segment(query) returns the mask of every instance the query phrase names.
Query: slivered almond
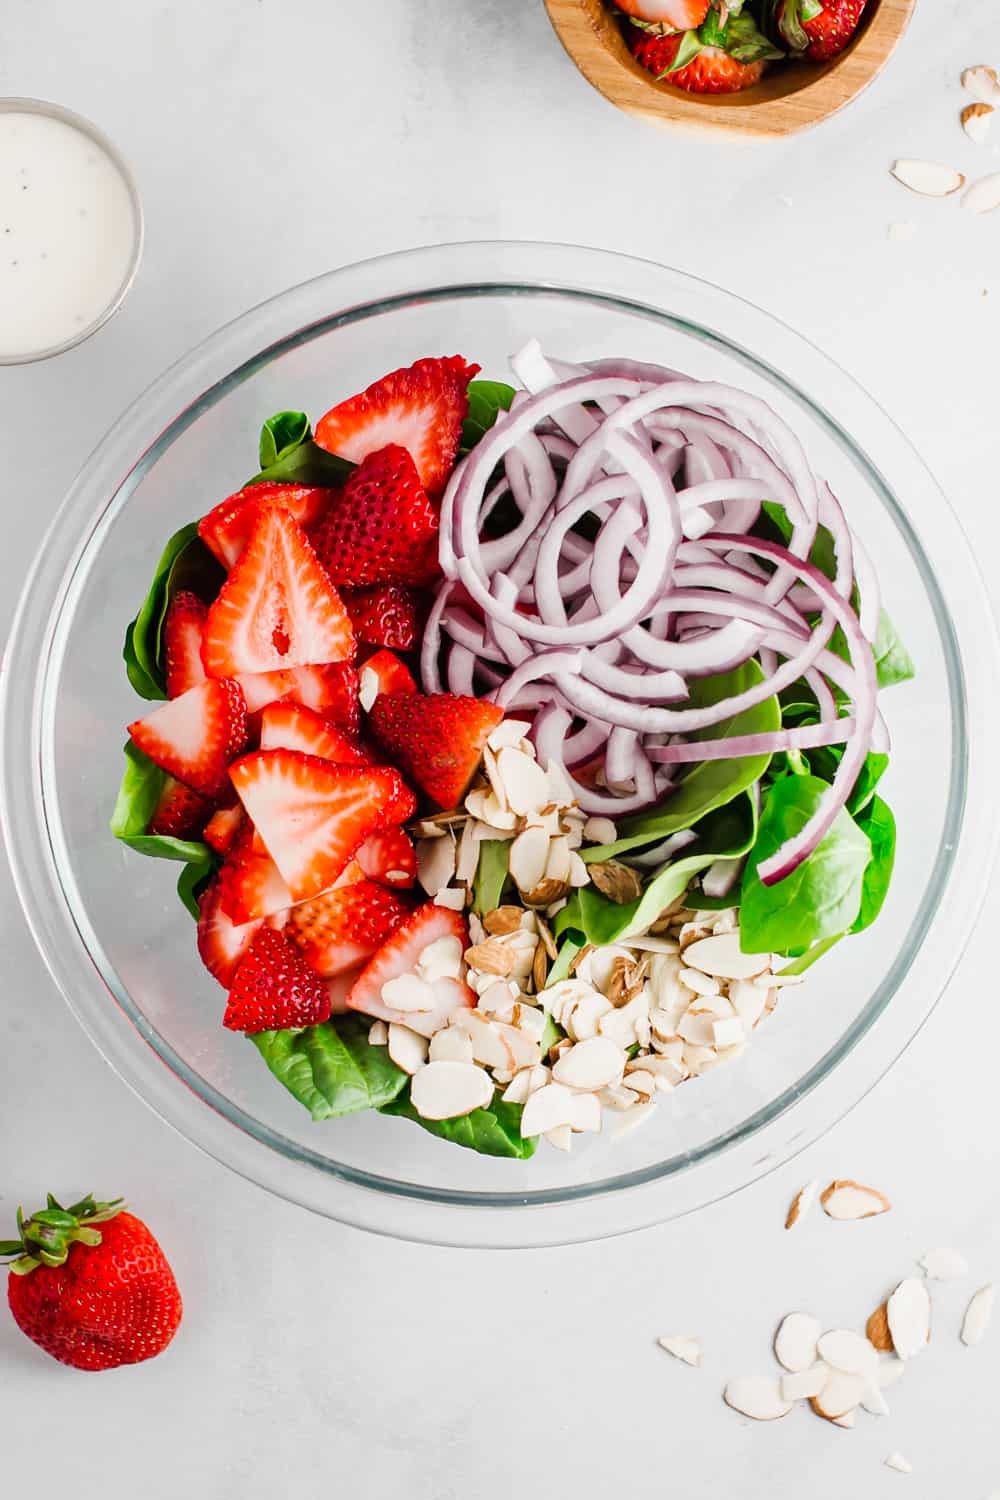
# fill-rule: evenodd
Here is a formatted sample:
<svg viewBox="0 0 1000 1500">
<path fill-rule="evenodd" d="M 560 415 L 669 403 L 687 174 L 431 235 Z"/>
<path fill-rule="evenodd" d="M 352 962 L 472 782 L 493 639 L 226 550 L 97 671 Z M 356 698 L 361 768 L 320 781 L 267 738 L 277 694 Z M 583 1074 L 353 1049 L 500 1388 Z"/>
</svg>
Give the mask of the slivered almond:
<svg viewBox="0 0 1000 1500">
<path fill-rule="evenodd" d="M 388 1029 L 388 1053 L 393 1062 L 406 1073 L 414 1075 L 426 1065 L 429 1045 L 427 1039 L 399 1023 L 390 1023 Z"/>
<path fill-rule="evenodd" d="M 993 105 L 1000 104 L 1000 82 L 995 68 L 979 65 L 964 70 L 961 75 L 961 86 L 977 101 Z"/>
<path fill-rule="evenodd" d="M 416 1073 L 410 1086 L 411 1101 L 416 1112 L 423 1118 L 433 1120 L 451 1119 L 466 1115 L 488 1104 L 493 1097 L 494 1085 L 486 1071 L 472 1063 L 442 1059 L 429 1062 Z"/>
<path fill-rule="evenodd" d="M 990 133 L 994 108 L 991 104 L 976 102 L 967 106 L 962 110 L 960 118 L 963 129 L 970 139 L 979 144 L 984 144 Z"/>
<path fill-rule="evenodd" d="M 995 1295 L 995 1290 L 993 1284 L 987 1284 L 976 1292 L 972 1298 L 965 1313 L 960 1334 L 962 1343 L 969 1347 L 974 1346 L 980 1342 L 986 1331 L 992 1312 Z"/>
<path fill-rule="evenodd" d="M 549 958 L 544 943 L 540 941 L 536 948 L 532 962 L 531 978 L 533 987 L 536 994 L 544 989 L 548 971 Z"/>
<path fill-rule="evenodd" d="M 837 1179 L 830 1183 L 820 1195 L 821 1205 L 829 1217 L 839 1220 L 848 1221 L 872 1217 L 885 1212 L 892 1208 L 889 1200 L 882 1192 L 849 1179 Z"/>
<path fill-rule="evenodd" d="M 686 945 L 682 944 L 683 960 L 685 967 L 696 969 L 715 978 L 738 980 L 752 978 L 761 974 L 770 967 L 770 956 L 766 954 L 748 954 L 741 951 L 738 931 L 697 938 Z"/>
<path fill-rule="evenodd" d="M 916 159 L 897 159 L 891 169 L 891 173 L 899 182 L 910 190 L 924 196 L 939 198 L 946 197 L 959 190 L 965 183 L 965 176 L 953 168 L 939 163 Z"/>
<path fill-rule="evenodd" d="M 886 1309 L 887 1320 L 895 1351 L 900 1359 L 907 1360 L 922 1351 L 929 1341 L 930 1329 L 930 1300 L 925 1282 L 919 1278 L 905 1278 L 887 1300 Z"/>
<path fill-rule="evenodd" d="M 793 1404 L 782 1397 L 778 1381 L 768 1377 L 744 1377 L 729 1381 L 724 1392 L 724 1400 L 732 1409 L 755 1420 L 767 1421 L 778 1419 L 787 1415 Z"/>
<path fill-rule="evenodd" d="M 777 1330 L 774 1341 L 774 1353 L 779 1363 L 789 1372 L 798 1373 L 811 1367 L 817 1359 L 817 1344 L 821 1331 L 819 1321 L 812 1316 L 799 1312 L 792 1312 L 785 1317 Z"/>
<path fill-rule="evenodd" d="M 817 1414 L 831 1420 L 845 1416 L 858 1406 L 866 1393 L 867 1387 L 866 1381 L 862 1377 L 836 1370 L 831 1370 L 822 1390 L 818 1396 L 811 1398 L 811 1404 Z"/>
<path fill-rule="evenodd" d="M 468 949 L 465 954 L 466 961 L 470 967 L 484 974 L 491 974 L 506 978 L 515 967 L 516 955 L 512 948 L 505 946 L 492 938 Z"/>
<path fill-rule="evenodd" d="M 521 892 L 534 890 L 543 879 L 548 855 L 549 837 L 542 828 L 528 827 L 519 834 L 510 845 L 508 860 L 511 876 Z"/>
<path fill-rule="evenodd" d="M 883 1302 L 868 1318 L 866 1326 L 866 1337 L 877 1351 L 890 1353 L 894 1351 L 894 1345 L 888 1322 L 887 1311 L 887 1303 Z"/>
<path fill-rule="evenodd" d="M 993 173 L 974 182 L 963 195 L 962 207 L 977 214 L 991 213 L 1000 207 L 1000 173 Z"/>
<path fill-rule="evenodd" d="M 625 904 L 638 899 L 642 892 L 642 884 L 636 871 L 618 861 L 609 860 L 589 865 L 588 870 L 589 878 L 599 892 L 617 904 Z"/>
<path fill-rule="evenodd" d="M 942 1281 L 958 1278 L 968 1274 L 968 1265 L 964 1257 L 953 1249 L 942 1247 L 925 1253 L 919 1263 L 927 1278 Z"/>
<path fill-rule="evenodd" d="M 820 1362 L 805 1370 L 793 1373 L 785 1373 L 780 1380 L 781 1393 L 784 1399 L 791 1401 L 816 1397 L 820 1394 L 829 1376 L 829 1372 L 824 1363 Z"/>
<path fill-rule="evenodd" d="M 523 896 L 527 906 L 545 909 L 569 895 L 570 887 L 566 882 L 546 878 L 541 880 Z"/>
<path fill-rule="evenodd" d="M 505 905 L 485 914 L 483 918 L 483 925 L 487 933 L 491 936 L 503 936 L 520 929 L 522 913 L 522 908 L 512 905 Z"/>
<path fill-rule="evenodd" d="M 836 1371 L 861 1377 L 867 1382 L 874 1378 L 878 1363 L 878 1353 L 868 1339 L 851 1330 L 837 1329 L 823 1333 L 816 1344 L 819 1358 Z"/>
<path fill-rule="evenodd" d="M 703 1357 L 701 1345 L 697 1339 L 686 1336 L 667 1335 L 660 1337 L 657 1341 L 660 1347 L 677 1359 L 692 1367 L 700 1367 L 703 1361 Z"/>
<path fill-rule="evenodd" d="M 785 1229 L 790 1229 L 803 1217 L 808 1213 L 815 1200 L 819 1183 L 814 1179 L 800 1189 L 793 1199 L 786 1216 Z"/>
</svg>

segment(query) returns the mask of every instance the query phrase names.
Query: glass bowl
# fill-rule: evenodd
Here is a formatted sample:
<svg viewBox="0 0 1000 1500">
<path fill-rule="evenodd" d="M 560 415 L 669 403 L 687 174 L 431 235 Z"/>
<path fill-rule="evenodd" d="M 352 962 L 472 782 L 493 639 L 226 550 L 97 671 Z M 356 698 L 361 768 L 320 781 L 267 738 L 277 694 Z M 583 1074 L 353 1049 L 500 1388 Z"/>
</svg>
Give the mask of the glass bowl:
<svg viewBox="0 0 1000 1500">
<path fill-rule="evenodd" d="M 973 923 L 994 847 L 997 641 L 982 587 L 959 526 L 925 467 L 879 407 L 828 358 L 765 313 L 693 277 L 610 253 L 556 246 L 483 243 L 417 250 L 342 269 L 285 293 L 223 328 L 169 371 L 128 411 L 92 455 L 61 509 L 26 586 L 3 671 L 5 824 L 19 894 L 37 942 L 70 1007 L 113 1067 L 165 1120 L 220 1161 L 278 1194 L 337 1219 L 395 1236 L 459 1245 L 534 1246 L 615 1235 L 684 1213 L 746 1185 L 816 1138 L 870 1090 L 925 1020 L 953 970 Z M 495 1161 L 441 1142 L 408 1122 L 369 1114 L 316 1125 L 266 1070 L 252 1045 L 220 1027 L 224 994 L 199 964 L 191 921 L 175 899 L 173 869 L 115 844 L 107 829 L 121 770 L 123 727 L 138 710 L 121 663 L 121 641 L 167 536 L 232 490 L 251 468 L 260 421 L 282 407 L 319 413 L 388 370 L 424 355 L 460 352 L 503 379 L 508 355 L 532 335 L 565 359 L 626 355 L 738 384 L 763 395 L 792 422 L 879 566 L 886 602 L 920 670 L 917 679 L 884 695 L 895 751 L 885 787 L 899 822 L 899 857 L 889 901 L 877 925 L 835 949 L 758 1030 L 745 1056 L 664 1098 L 651 1122 L 618 1142 L 604 1136 L 579 1143 L 569 1157 L 544 1146 L 530 1162 Z"/>
</svg>

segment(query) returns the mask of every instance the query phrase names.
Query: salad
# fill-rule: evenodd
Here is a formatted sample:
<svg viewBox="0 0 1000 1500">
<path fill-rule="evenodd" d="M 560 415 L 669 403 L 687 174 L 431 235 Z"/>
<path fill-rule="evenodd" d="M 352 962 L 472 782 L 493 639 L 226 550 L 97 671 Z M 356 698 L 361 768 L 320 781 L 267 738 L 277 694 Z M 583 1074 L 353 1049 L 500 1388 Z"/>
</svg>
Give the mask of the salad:
<svg viewBox="0 0 1000 1500">
<path fill-rule="evenodd" d="M 770 63 L 802 60 L 826 63 L 841 54 L 858 31 L 868 0 L 616 0 L 611 10 L 619 16 L 624 40 L 637 61 L 658 80 L 694 94 L 724 94 L 738 92 L 757 84 Z"/>
<path fill-rule="evenodd" d="M 892 877 L 896 825 L 878 789 L 890 755 L 878 690 L 912 676 L 913 666 L 881 603 L 873 565 L 793 432 L 761 398 L 629 358 L 567 364 L 531 343 L 511 360 L 517 387 L 485 379 L 461 357 L 421 359 L 332 408 L 313 428 L 303 412 L 282 412 L 263 423 L 257 474 L 169 540 L 123 648 L 130 683 L 155 705 L 131 724 L 112 832 L 138 853 L 180 862 L 179 896 L 197 922 L 197 953 L 227 996 L 220 1024 L 247 1037 L 278 1081 L 320 1121 L 371 1108 L 407 1118 L 444 1139 L 496 1156 L 530 1157 L 540 1137 L 565 1150 L 579 1134 L 633 1129 L 662 1095 L 739 1055 L 780 994 L 835 944 L 876 920 Z"/>
</svg>

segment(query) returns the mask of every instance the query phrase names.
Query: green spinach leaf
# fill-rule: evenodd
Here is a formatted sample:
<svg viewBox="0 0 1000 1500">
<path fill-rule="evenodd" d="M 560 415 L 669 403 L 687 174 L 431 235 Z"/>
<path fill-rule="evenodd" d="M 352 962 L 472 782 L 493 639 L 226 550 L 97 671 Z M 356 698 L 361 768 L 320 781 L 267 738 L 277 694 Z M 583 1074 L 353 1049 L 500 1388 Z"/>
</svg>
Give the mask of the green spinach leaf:
<svg viewBox="0 0 1000 1500">
<path fill-rule="evenodd" d="M 858 933 L 871 925 L 879 915 L 885 900 L 893 873 L 896 841 L 896 824 L 891 808 L 880 798 L 874 795 L 869 805 L 856 819 L 858 825 L 869 841 L 871 848 L 871 857 L 864 873 L 860 912 L 851 930 Z"/>
<path fill-rule="evenodd" d="M 309 420 L 304 412 L 283 411 L 266 420 L 262 426 L 259 444 L 259 468 L 264 471 L 313 436 Z"/>
<path fill-rule="evenodd" d="M 740 938 L 743 951 L 798 955 L 822 940 L 848 930 L 860 912 L 864 871 L 872 854 L 869 840 L 846 811 L 842 810 L 815 851 L 789 877 L 771 886 L 764 886 L 757 874 L 757 867 L 806 824 L 827 791 L 827 782 L 811 776 L 788 776 L 773 783 L 766 796 L 758 835 L 744 872 L 741 896 Z"/>
<path fill-rule="evenodd" d="M 473 380 L 468 387 L 468 410 L 462 429 L 460 452 L 469 452 L 494 425 L 501 411 L 509 410 L 515 394 L 514 388 L 504 383 L 485 380 Z"/>
<path fill-rule="evenodd" d="M 178 880 L 178 894 L 186 907 L 196 919 L 198 915 L 197 896 L 218 866 L 219 860 L 214 851 L 202 841 L 147 834 L 146 829 L 158 803 L 167 775 L 130 740 L 124 748 L 126 766 L 110 825 L 113 835 L 133 850 L 147 856 L 180 862 L 186 865 Z"/>
<path fill-rule="evenodd" d="M 162 629 L 169 604 L 176 593 L 189 587 L 204 598 L 213 598 L 225 577 L 224 571 L 198 536 L 197 523 L 189 523 L 170 538 L 157 565 L 151 585 L 138 614 L 127 630 L 123 654 L 130 682 L 139 695 L 148 699 L 166 699 L 166 694 L 162 655 Z"/>
<path fill-rule="evenodd" d="M 391 1102 L 381 1107 L 381 1113 L 409 1119 L 433 1135 L 457 1145 L 494 1157 L 528 1159 L 535 1153 L 537 1137 L 523 1138 L 520 1133 L 522 1106 L 505 1102 L 498 1096 L 487 1106 L 460 1118 L 438 1121 L 427 1120 L 418 1115 L 411 1103 L 408 1088 Z"/>
<path fill-rule="evenodd" d="M 274 1076 L 319 1121 L 389 1105 L 407 1085 L 409 1077 L 392 1062 L 385 1047 L 372 1047 L 367 1039 L 371 1022 L 356 1015 L 339 1015 L 322 1024 L 303 1029 L 260 1032 L 250 1038 Z"/>
<path fill-rule="evenodd" d="M 342 485 L 357 465 L 325 450 L 314 441 L 308 418 L 304 412 L 285 411 L 266 420 L 262 427 L 259 446 L 260 471 L 245 483 L 244 488 L 257 483 L 292 483 L 300 485 L 337 488 Z"/>
<path fill-rule="evenodd" d="M 912 679 L 916 674 L 916 667 L 888 614 L 882 609 L 874 647 L 878 686 L 884 688 Z"/>
<path fill-rule="evenodd" d="M 828 952 L 847 935 L 842 932 L 818 942 L 811 947 L 803 954 L 779 970 L 778 973 L 794 975 L 803 974 Z"/>
<path fill-rule="evenodd" d="M 479 848 L 479 859 L 473 885 L 474 898 L 473 909 L 477 914 L 482 915 L 494 910 L 502 904 L 502 894 L 508 878 L 508 857 L 511 840 L 491 840 L 481 842 Z"/>
</svg>

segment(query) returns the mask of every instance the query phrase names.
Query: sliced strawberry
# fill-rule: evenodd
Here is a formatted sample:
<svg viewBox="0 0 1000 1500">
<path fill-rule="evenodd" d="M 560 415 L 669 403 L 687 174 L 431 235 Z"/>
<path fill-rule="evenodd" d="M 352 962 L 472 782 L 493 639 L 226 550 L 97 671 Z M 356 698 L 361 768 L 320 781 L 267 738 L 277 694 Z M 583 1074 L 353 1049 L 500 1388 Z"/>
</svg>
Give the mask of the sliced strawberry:
<svg viewBox="0 0 1000 1500">
<path fill-rule="evenodd" d="M 483 699 L 447 694 L 427 695 L 379 695 L 371 708 L 369 722 L 382 747 L 413 784 L 419 787 L 442 808 L 449 809 L 458 806 L 480 763 L 486 739 L 504 717 L 501 709 Z"/>
<path fill-rule="evenodd" d="M 167 695 L 169 699 L 177 698 L 206 679 L 201 654 L 204 623 L 207 615 L 207 605 L 191 591 L 180 591 L 173 598 L 168 607 L 163 627 L 163 644 Z"/>
<path fill-rule="evenodd" d="M 658 79 L 687 92 L 701 94 L 727 94 L 741 91 L 757 83 L 763 74 L 764 61 L 742 62 L 721 47 L 703 44 L 690 61 L 678 69 L 674 64 L 684 38 L 683 32 L 661 34 L 634 29 L 627 41 L 635 59 Z"/>
<path fill-rule="evenodd" d="M 260 750 L 283 748 L 296 750 L 340 764 L 368 764 L 369 758 L 356 742 L 320 715 L 298 703 L 283 701 L 270 704 L 262 711 L 260 725 Z"/>
<path fill-rule="evenodd" d="M 822 10 L 810 20 L 801 20 L 801 26 L 809 40 L 806 56 L 813 60 L 826 61 L 842 52 L 858 29 L 868 0 L 823 0 Z"/>
<path fill-rule="evenodd" d="M 338 766 L 297 751 L 278 749 L 249 754 L 230 769 L 231 780 L 250 818 L 289 887 L 294 902 L 303 901 L 330 888 L 371 831 L 397 819 L 397 811 L 405 807 L 403 782 L 396 772 L 387 768 Z"/>
<path fill-rule="evenodd" d="M 293 908 L 284 932 L 298 946 L 311 968 L 323 977 L 330 978 L 366 962 L 409 915 L 412 908 L 391 891 L 369 881 L 361 881 L 327 893 Z"/>
<path fill-rule="evenodd" d="M 705 19 L 710 7 L 710 0 L 616 0 L 617 8 L 626 14 L 646 21 L 664 23 L 677 31 L 696 30 Z"/>
<path fill-rule="evenodd" d="M 332 1015 L 340 1015 L 348 1013 L 347 997 L 352 986 L 359 974 L 361 966 L 356 967 L 325 981 L 328 997 L 330 1001 Z"/>
<path fill-rule="evenodd" d="M 291 700 L 322 714 L 347 733 L 355 736 L 359 729 L 358 676 L 353 664 L 345 661 L 322 666 L 309 666 L 275 672 L 241 674 L 238 679 L 244 692 L 249 713 L 254 714 L 272 702 Z"/>
<path fill-rule="evenodd" d="M 352 858 L 331 888 L 335 890 L 360 882 L 366 879 L 365 873 L 357 859 Z"/>
<path fill-rule="evenodd" d="M 227 571 L 235 564 L 245 548 L 257 517 L 256 507 L 262 502 L 271 501 L 281 504 L 303 529 L 317 522 L 331 502 L 335 490 L 284 483 L 262 483 L 248 486 L 224 500 L 198 523 L 199 535 Z"/>
<path fill-rule="evenodd" d="M 464 980 L 443 978 L 433 981 L 436 1001 L 432 1010 L 400 1012 L 382 1000 L 382 988 L 391 979 L 416 972 L 417 959 L 430 944 L 441 938 L 458 937 L 464 951 L 469 945 L 468 929 L 462 914 L 428 903 L 416 910 L 383 945 L 367 964 L 350 990 L 347 1003 L 350 1008 L 389 1022 L 399 1022 L 428 1037 L 442 1027 L 456 1010 L 473 1006 L 476 999 Z"/>
<path fill-rule="evenodd" d="M 228 988 L 232 982 L 239 964 L 262 925 L 258 920 L 241 927 L 233 922 L 221 908 L 219 883 L 217 879 L 209 885 L 201 896 L 197 940 L 198 951 L 205 966 L 224 988 Z"/>
<path fill-rule="evenodd" d="M 254 845 L 253 830 L 246 826 L 236 841 L 219 873 L 220 903 L 223 912 L 235 923 L 240 925 L 286 911 L 292 904 L 291 894 L 270 854 L 258 852 Z"/>
<path fill-rule="evenodd" d="M 244 819 L 243 808 L 238 803 L 231 807 L 218 808 L 213 814 L 204 828 L 202 836 L 205 842 L 219 853 L 224 854 L 231 848 L 239 832 Z"/>
<path fill-rule="evenodd" d="M 342 598 L 351 620 L 358 641 L 372 645 L 389 647 L 398 650 L 411 650 L 417 645 L 423 618 L 427 612 L 423 595 L 415 590 L 391 583 L 370 588 L 351 588 L 342 590 Z"/>
<path fill-rule="evenodd" d="M 369 712 L 376 698 L 381 694 L 393 695 L 416 694 L 417 685 L 405 664 L 389 650 L 382 649 L 374 654 L 364 662 L 359 671 L 359 695 L 362 704 Z"/>
<path fill-rule="evenodd" d="M 321 447 L 359 464 L 370 454 L 391 443 L 406 448 L 414 460 L 423 486 L 433 495 L 442 492 L 455 459 L 468 406 L 467 386 L 480 369 L 458 356 L 446 358 L 426 358 L 384 377 L 361 393 L 331 409 L 316 425 L 315 440 Z"/>
<path fill-rule="evenodd" d="M 416 882 L 417 868 L 415 850 L 411 840 L 401 827 L 394 827 L 371 833 L 358 850 L 357 861 L 367 877 L 384 885 L 400 888 L 412 887 Z"/>
<path fill-rule="evenodd" d="M 343 660 L 354 655 L 354 639 L 350 621 L 337 593 L 328 580 L 301 528 L 279 504 L 270 501 L 257 507 L 257 518 L 246 548 L 207 614 L 202 651 L 205 670 L 211 678 L 226 677 Z"/>
<path fill-rule="evenodd" d="M 199 839 L 212 813 L 212 804 L 210 800 L 195 792 L 171 776 L 167 776 L 156 808 L 147 827 L 147 833 L 184 840 Z"/>
<path fill-rule="evenodd" d="M 338 498 L 309 536 L 317 555 L 331 582 L 337 585 L 422 584 L 438 574 L 438 514 L 421 483 L 411 456 L 403 447 L 391 445 L 369 455 L 351 475 Z"/>
<path fill-rule="evenodd" d="M 224 783 L 227 767 L 247 746 L 247 721 L 245 700 L 239 684 L 229 679 L 205 681 L 129 726 L 132 739 L 146 755 L 170 774 L 205 796 L 213 796 Z"/>
<path fill-rule="evenodd" d="M 299 952 L 282 933 L 263 926 L 255 936 L 237 971 L 231 987 L 223 1024 L 229 1029 L 247 1033 L 315 1025 L 328 1020 L 331 1012 L 331 1001 L 325 984 L 309 967 Z"/>
</svg>

